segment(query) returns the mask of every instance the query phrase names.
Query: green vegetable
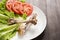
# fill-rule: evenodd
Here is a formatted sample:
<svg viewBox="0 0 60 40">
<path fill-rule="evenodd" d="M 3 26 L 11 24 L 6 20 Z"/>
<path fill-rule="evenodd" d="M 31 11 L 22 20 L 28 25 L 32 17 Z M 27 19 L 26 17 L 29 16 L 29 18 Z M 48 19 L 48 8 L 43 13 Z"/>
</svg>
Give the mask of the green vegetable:
<svg viewBox="0 0 60 40">
<path fill-rule="evenodd" d="M 5 6 L 6 0 L 2 0 L 0 3 L 0 10 L 3 11 L 7 8 Z"/>
<path fill-rule="evenodd" d="M 5 10 L 4 14 L 5 12 L 5 16 L 6 15 L 10 18 L 14 18 L 15 14 L 14 16 L 14 12 L 11 11 L 10 13 L 9 11 Z"/>
<path fill-rule="evenodd" d="M 8 21 L 9 17 L 2 14 L 0 14 L 0 23 L 7 24 L 7 19 Z M 2 13 L 2 12 L 1 11 L 1 13 Z"/>
<path fill-rule="evenodd" d="M 1 28 L 6 31 L 2 31 L 0 28 L 0 39 L 3 40 L 4 39 L 5 40 L 9 39 L 8 40 L 13 37 L 16 33 L 16 28 L 18 28 L 18 24 L 13 24 L 15 25 L 8 26 L 4 29 L 5 28 Z M 7 30 L 7 28 L 8 28 L 8 29 Z"/>
<path fill-rule="evenodd" d="M 16 28 L 20 25 L 17 24 L 13 24 L 15 25 L 7 26 L 0 28 L 0 33 L 3 32 L 11 30 L 11 29 L 16 27 Z"/>
<path fill-rule="evenodd" d="M 7 33 L 14 31 L 16 27 L 14 28 L 13 28 L 9 30 L 4 32 L 0 32 L 0 37 L 1 37 Z"/>
<path fill-rule="evenodd" d="M 8 39 L 9 40 L 9 35 L 12 33 L 10 32 L 8 33 L 7 33 L 4 35 L 0 37 L 0 40 L 7 40 Z"/>
<path fill-rule="evenodd" d="M 8 0 L 2 0 L 0 3 L 0 14 L 3 14 L 9 17 L 9 18 L 13 18 L 14 16 L 14 12 L 11 12 L 7 10 L 5 4 L 6 6 L 6 1 Z"/>
<path fill-rule="evenodd" d="M 25 2 L 25 0 L 20 0 L 21 2 Z"/>
<path fill-rule="evenodd" d="M 15 15 L 16 18 L 21 17 L 20 15 L 16 14 Z"/>
<path fill-rule="evenodd" d="M 4 12 L 0 10 L 0 14 L 4 14 Z"/>
<path fill-rule="evenodd" d="M 16 30 L 14 30 L 9 37 L 9 39 L 16 35 Z"/>
<path fill-rule="evenodd" d="M 5 20 L 0 19 L 0 23 L 7 24 L 9 23 Z"/>
<path fill-rule="evenodd" d="M 23 13 L 22 17 L 25 21 L 27 17 L 26 13 Z"/>
<path fill-rule="evenodd" d="M 7 0 L 2 0 L 3 3 L 6 3 Z"/>
<path fill-rule="evenodd" d="M 0 24 L 0 28 L 2 28 L 8 26 L 8 25 L 1 23 Z"/>
<path fill-rule="evenodd" d="M 13 34 L 17 32 L 12 33 L 14 32 L 12 31 L 10 31 L 4 34 L 5 35 L 0 36 L 0 40 L 7 40 L 8 38 L 8 40 L 15 35 Z"/>
<path fill-rule="evenodd" d="M 2 14 L 0 14 L 0 19 L 7 20 L 9 19 L 9 17 Z"/>
</svg>

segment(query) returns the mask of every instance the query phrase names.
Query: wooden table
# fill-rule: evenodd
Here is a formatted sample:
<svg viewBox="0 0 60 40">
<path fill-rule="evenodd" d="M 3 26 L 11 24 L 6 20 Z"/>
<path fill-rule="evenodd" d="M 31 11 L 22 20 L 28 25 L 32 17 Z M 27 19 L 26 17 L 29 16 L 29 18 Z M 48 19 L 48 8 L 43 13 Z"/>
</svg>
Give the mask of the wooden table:
<svg viewBox="0 0 60 40">
<path fill-rule="evenodd" d="M 32 40 L 60 40 L 60 0 L 26 0 L 30 3 L 31 3 L 36 6 L 40 8 L 46 15 L 48 22 L 47 21 L 47 26 L 45 30 L 41 35 L 34 39 Z"/>
</svg>

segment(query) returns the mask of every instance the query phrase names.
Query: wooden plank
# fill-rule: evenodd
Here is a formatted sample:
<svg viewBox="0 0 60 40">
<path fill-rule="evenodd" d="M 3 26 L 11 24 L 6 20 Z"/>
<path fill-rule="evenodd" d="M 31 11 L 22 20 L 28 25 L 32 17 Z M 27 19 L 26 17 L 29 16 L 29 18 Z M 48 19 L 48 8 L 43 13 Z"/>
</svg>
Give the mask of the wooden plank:
<svg viewBox="0 0 60 40">
<path fill-rule="evenodd" d="M 57 17 L 58 21 L 57 19 L 58 23 L 57 25 L 58 25 L 56 28 L 56 33 L 55 31 L 56 35 L 56 39 L 55 37 L 56 40 L 60 40 L 60 0 L 56 0 L 56 8 L 57 14 L 56 12 Z"/>
<path fill-rule="evenodd" d="M 60 30 L 60 29 L 59 29 L 60 27 L 59 26 L 60 26 L 59 24 L 59 21 L 58 20 L 60 19 L 58 18 L 59 15 L 58 15 L 58 11 L 57 11 L 58 9 L 57 9 L 58 7 L 57 7 L 57 3 L 56 0 L 47 0 L 47 17 L 48 17 L 49 37 L 50 40 L 59 40 L 59 39 L 57 39 L 58 36 L 57 36 L 57 33 L 56 32 L 60 32 L 58 30 Z M 58 1 L 59 1 L 59 0 Z M 60 12 L 59 13 L 60 13 Z M 58 30 L 57 29 L 58 29 Z"/>
<path fill-rule="evenodd" d="M 46 0 L 39 0 L 38 4 L 39 2 L 39 6 L 38 6 L 46 15 L 47 11 L 47 5 Z"/>
</svg>

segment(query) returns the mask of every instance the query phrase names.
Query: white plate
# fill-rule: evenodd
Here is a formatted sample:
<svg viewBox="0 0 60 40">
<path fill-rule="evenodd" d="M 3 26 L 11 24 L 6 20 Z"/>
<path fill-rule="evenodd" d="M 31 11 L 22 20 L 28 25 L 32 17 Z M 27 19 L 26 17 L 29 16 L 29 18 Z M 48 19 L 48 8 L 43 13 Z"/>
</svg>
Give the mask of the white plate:
<svg viewBox="0 0 60 40">
<path fill-rule="evenodd" d="M 37 25 L 34 26 L 33 24 L 28 31 L 27 31 L 23 37 L 18 36 L 18 33 L 16 33 L 16 35 L 10 40 L 30 40 L 37 37 L 38 36 L 43 32 L 46 26 L 46 22 L 47 24 L 46 20 L 46 16 L 44 14 L 38 7 L 34 6 L 33 5 L 33 10 L 34 8 L 33 13 L 37 13 L 37 21 L 38 19 Z"/>
</svg>

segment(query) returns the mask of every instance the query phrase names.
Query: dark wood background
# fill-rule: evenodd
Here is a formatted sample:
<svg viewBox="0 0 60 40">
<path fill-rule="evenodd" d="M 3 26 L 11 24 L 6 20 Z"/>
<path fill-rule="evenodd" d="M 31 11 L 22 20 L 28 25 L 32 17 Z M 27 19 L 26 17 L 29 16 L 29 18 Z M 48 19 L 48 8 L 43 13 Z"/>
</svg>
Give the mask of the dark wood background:
<svg viewBox="0 0 60 40">
<path fill-rule="evenodd" d="M 27 0 L 28 2 L 40 8 L 45 14 L 47 18 L 48 24 L 47 22 L 47 26 L 45 30 L 41 35 L 34 39 L 32 40 L 60 40 L 60 0 Z"/>
</svg>

